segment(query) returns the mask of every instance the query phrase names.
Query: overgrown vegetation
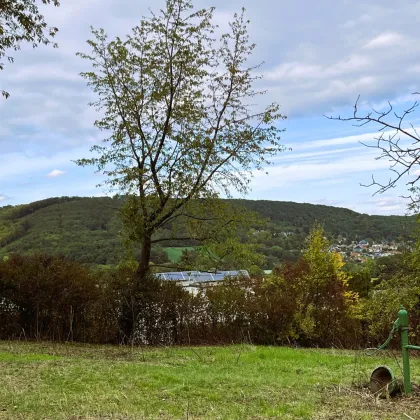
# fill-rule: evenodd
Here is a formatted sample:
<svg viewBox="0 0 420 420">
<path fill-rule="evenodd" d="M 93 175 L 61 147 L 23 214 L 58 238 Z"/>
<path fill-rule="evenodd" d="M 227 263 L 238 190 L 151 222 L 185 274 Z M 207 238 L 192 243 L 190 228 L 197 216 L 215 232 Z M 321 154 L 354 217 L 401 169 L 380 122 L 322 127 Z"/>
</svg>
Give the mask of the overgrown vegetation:
<svg viewBox="0 0 420 420">
<path fill-rule="evenodd" d="M 256 344 L 291 344 L 328 347 L 335 346 L 350 348 L 379 344 L 386 336 L 400 304 L 406 305 L 413 325 L 411 332 L 413 341 L 420 341 L 420 290 L 418 284 L 418 247 L 404 257 L 404 265 L 383 272 L 373 265 L 353 274 L 346 272 L 340 255 L 331 253 L 322 226 L 315 225 L 307 239 L 303 253 L 296 263 L 291 262 L 278 266 L 271 275 L 229 279 L 219 285 L 203 288 L 195 296 L 173 282 L 156 280 L 151 275 L 140 290 L 134 286 L 135 268 L 127 263 L 111 269 L 88 268 L 60 257 L 12 255 L 0 262 L 0 339 L 27 339 L 88 342 L 93 343 L 132 343 L 154 345 L 214 344 L 250 342 Z M 125 335 L 123 328 L 128 316 L 135 327 L 132 339 Z M 374 282 L 370 270 L 377 270 Z M 127 316 L 122 307 L 131 308 Z"/>
</svg>

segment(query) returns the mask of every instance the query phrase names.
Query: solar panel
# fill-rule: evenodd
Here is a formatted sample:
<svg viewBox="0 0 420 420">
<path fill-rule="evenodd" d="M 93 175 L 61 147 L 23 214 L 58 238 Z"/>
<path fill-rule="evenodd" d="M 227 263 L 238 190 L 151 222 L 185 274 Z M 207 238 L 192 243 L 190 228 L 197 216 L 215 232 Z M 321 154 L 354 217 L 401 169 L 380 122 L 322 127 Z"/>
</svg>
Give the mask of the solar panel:
<svg viewBox="0 0 420 420">
<path fill-rule="evenodd" d="M 187 281 L 202 282 L 221 281 L 228 277 L 237 277 L 242 276 L 249 277 L 249 273 L 245 270 L 237 270 L 233 271 L 219 271 L 215 273 L 210 272 L 188 271 L 178 272 L 174 272 L 158 273 L 154 275 L 160 280 L 177 281 Z"/>
</svg>

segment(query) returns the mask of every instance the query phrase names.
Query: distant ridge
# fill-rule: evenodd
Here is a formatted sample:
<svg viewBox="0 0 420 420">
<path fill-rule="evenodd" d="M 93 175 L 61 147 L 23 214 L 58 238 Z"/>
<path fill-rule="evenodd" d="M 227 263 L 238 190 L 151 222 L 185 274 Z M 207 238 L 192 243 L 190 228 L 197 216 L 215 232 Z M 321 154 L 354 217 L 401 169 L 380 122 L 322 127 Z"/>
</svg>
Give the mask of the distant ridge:
<svg viewBox="0 0 420 420">
<path fill-rule="evenodd" d="M 59 197 L 39 201 L 24 205 L 0 207 L 0 258 L 12 252 L 23 253 L 41 252 L 54 255 L 63 255 L 82 263 L 108 265 L 116 264 L 126 255 L 118 234 L 121 229 L 118 212 L 123 200 L 106 197 L 93 198 L 83 197 Z M 327 234 L 331 238 L 343 237 L 349 240 L 371 239 L 377 241 L 391 241 L 409 237 L 416 228 L 416 216 L 384 216 L 361 214 L 349 209 L 317 204 L 261 200 L 240 200 L 230 200 L 259 213 L 263 217 L 269 219 L 269 230 L 272 234 L 272 238 L 265 241 L 260 249 L 267 257 L 267 269 L 288 258 L 294 259 L 299 255 L 303 242 L 315 220 L 323 223 Z M 157 249 L 154 258 L 166 258 L 162 254 L 165 250 Z M 186 246 L 173 240 L 167 247 Z"/>
</svg>

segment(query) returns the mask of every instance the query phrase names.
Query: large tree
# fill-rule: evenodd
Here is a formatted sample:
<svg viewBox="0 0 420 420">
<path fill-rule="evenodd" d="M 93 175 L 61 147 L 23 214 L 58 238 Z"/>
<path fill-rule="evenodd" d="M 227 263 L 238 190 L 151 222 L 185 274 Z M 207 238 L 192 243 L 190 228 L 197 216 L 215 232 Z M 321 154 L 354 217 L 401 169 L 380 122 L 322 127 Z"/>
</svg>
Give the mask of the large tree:
<svg viewBox="0 0 420 420">
<path fill-rule="evenodd" d="M 279 106 L 274 103 L 261 110 L 255 109 L 254 103 L 263 92 L 254 89 L 254 84 L 261 77 L 255 73 L 260 66 L 247 64 L 255 46 L 249 42 L 244 11 L 233 16 L 229 32 L 216 39 L 217 27 L 212 23 L 214 8 L 195 10 L 190 0 L 167 0 L 165 9 L 148 17 L 144 17 L 124 40 L 119 38 L 109 41 L 104 30 L 91 29 L 95 39 L 87 41 L 92 50 L 91 54 L 77 53 L 92 64 L 92 70 L 82 74 L 99 98 L 92 105 L 103 113 L 95 125 L 106 133 L 103 143 L 92 148 L 93 157 L 79 160 L 79 165 L 93 165 L 107 176 L 105 183 L 113 192 L 129 197 L 126 203 L 123 218 L 131 239 L 142 243 L 137 278 L 140 285 L 148 274 L 152 244 L 169 239 L 162 236 L 162 229 L 170 226 L 174 232 L 170 239 L 176 238 L 176 226 L 184 226 L 182 239 L 189 237 L 204 240 L 216 233 L 220 239 L 234 231 L 235 219 L 226 216 L 227 204 L 221 203 L 218 197 L 236 190 L 244 194 L 249 190 L 250 177 L 254 170 L 262 169 L 270 157 L 284 149 L 279 143 L 280 129 L 273 124 L 284 117 L 279 113 Z"/>
<path fill-rule="evenodd" d="M 48 27 L 43 15 L 41 14 L 36 0 L 0 0 L 0 71 L 4 66 L 3 58 L 6 58 L 8 62 L 13 62 L 13 57 L 6 53 L 9 49 L 16 51 L 20 49 L 22 42 L 26 42 L 31 43 L 34 48 L 41 44 L 47 45 L 51 42 L 50 37 L 54 37 L 58 30 L 56 27 Z M 42 4 L 52 4 L 57 7 L 60 5 L 59 0 L 42 0 Z M 9 93 L 1 89 L 2 96 L 8 97 Z M 58 45 L 54 44 L 55 48 Z"/>
<path fill-rule="evenodd" d="M 420 167 L 420 134 L 413 122 L 410 118 L 419 106 L 419 102 L 415 101 L 407 108 L 401 111 L 397 111 L 392 103 L 388 101 L 388 106 L 383 110 L 377 110 L 373 109 L 367 112 L 360 111 L 359 103 L 360 96 L 353 107 L 353 114 L 348 116 L 328 116 L 329 119 L 341 121 L 352 122 L 355 126 L 362 127 L 368 125 L 376 125 L 378 132 L 378 136 L 373 136 L 372 142 L 363 144 L 367 147 L 377 149 L 379 153 L 377 159 L 383 159 L 389 162 L 392 174 L 387 182 L 380 182 L 372 175 L 372 183 L 366 186 L 377 186 L 377 193 L 383 193 L 395 187 L 404 180 L 410 192 L 411 203 L 408 209 L 418 211 L 420 204 L 420 192 L 418 185 L 420 178 L 418 171 Z M 413 178 L 408 178 L 411 174 L 416 176 Z M 413 95 L 420 95 L 416 91 Z"/>
</svg>

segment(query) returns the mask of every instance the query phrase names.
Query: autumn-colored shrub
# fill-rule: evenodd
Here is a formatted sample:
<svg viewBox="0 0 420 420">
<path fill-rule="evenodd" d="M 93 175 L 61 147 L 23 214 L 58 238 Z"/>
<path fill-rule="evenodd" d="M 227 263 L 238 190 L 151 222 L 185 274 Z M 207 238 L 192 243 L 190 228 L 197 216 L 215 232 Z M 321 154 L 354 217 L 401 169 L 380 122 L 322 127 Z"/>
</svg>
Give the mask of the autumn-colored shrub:
<svg viewBox="0 0 420 420">
<path fill-rule="evenodd" d="M 138 288 L 135 269 L 124 267 L 106 270 L 90 269 L 60 257 L 12 255 L 7 261 L 0 262 L 0 339 L 38 339 L 64 341 L 70 340 L 95 343 L 130 343 L 146 345 L 213 344 L 250 342 L 256 344 L 295 344 L 315 346 L 354 346 L 354 339 L 360 331 L 357 296 L 348 289 L 346 274 L 342 270 L 342 261 L 326 250 L 316 231 L 304 253 L 297 263 L 288 263 L 278 268 L 267 278 L 231 278 L 218 285 L 206 287 L 194 295 L 172 282 L 158 280 L 152 276 Z M 132 323 L 134 334 L 129 341 L 124 333 L 126 323 Z"/>
<path fill-rule="evenodd" d="M 289 319 L 288 328 L 282 330 L 282 337 L 306 346 L 340 346 L 344 347 L 355 346 L 360 338 L 360 306 L 358 294 L 350 290 L 348 284 L 349 276 L 343 269 L 344 264 L 340 255 L 329 251 L 329 246 L 321 226 L 316 225 L 311 231 L 304 251 L 296 264 L 286 264 L 274 271 L 271 282 L 282 286 L 279 292 L 283 297 L 287 296 Z"/>
<path fill-rule="evenodd" d="M 24 256 L 13 255 L 6 261 L 0 262 L 0 338 L 22 338 L 56 340 L 60 341 L 69 340 L 98 342 L 113 341 L 113 332 L 109 334 L 111 325 L 109 312 L 110 306 L 104 306 L 104 297 L 107 287 L 98 276 L 78 264 L 59 257 L 51 257 L 42 255 L 30 256 Z"/>
</svg>

